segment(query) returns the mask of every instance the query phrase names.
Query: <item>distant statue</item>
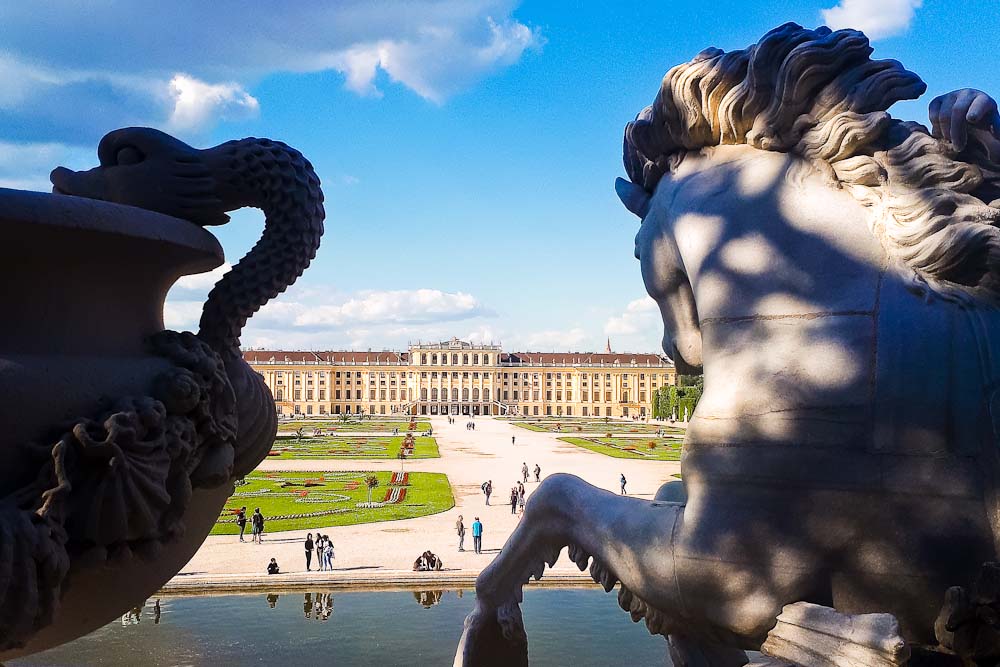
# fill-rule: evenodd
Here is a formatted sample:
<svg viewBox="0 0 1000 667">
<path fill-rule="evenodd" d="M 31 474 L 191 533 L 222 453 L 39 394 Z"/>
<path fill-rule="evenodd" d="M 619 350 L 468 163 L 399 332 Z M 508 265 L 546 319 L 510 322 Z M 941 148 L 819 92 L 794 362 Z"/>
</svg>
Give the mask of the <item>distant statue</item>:
<svg viewBox="0 0 1000 667">
<path fill-rule="evenodd" d="M 323 230 L 323 194 L 311 165 L 297 150 L 268 139 L 243 139 L 200 151 L 152 128 L 127 128 L 106 134 L 98 147 L 99 167 L 78 173 L 59 167 L 51 173 L 54 195 L 3 190 L 0 200 L 0 266 L 8 267 L 0 295 L 13 314 L 0 330 L 0 444 L 5 456 L 0 486 L 0 661 L 38 651 L 86 634 L 126 611 L 137 598 L 151 595 L 190 559 L 211 529 L 233 487 L 267 455 L 276 433 L 275 404 L 262 377 L 243 360 L 239 337 L 249 317 L 300 277 L 315 255 Z M 212 270 L 224 261 L 218 241 L 202 227 L 228 222 L 226 212 L 245 207 L 261 208 L 266 216 L 262 239 L 213 287 L 203 308 L 198 334 L 163 330 L 163 300 L 177 277 Z"/>
<path fill-rule="evenodd" d="M 680 651 L 697 646 L 713 665 L 743 664 L 743 649 L 759 649 L 786 605 L 811 602 L 847 614 L 893 614 L 907 643 L 950 646 L 948 634 L 976 599 L 965 594 L 984 562 L 997 560 L 1000 522 L 1000 337 L 1000 121 L 994 101 L 979 91 L 957 91 L 931 103 L 931 128 L 890 118 L 886 108 L 924 93 L 925 83 L 894 60 L 874 61 L 868 39 L 858 31 L 809 30 L 787 23 L 743 51 L 708 50 L 668 72 L 655 99 L 625 130 L 624 161 L 629 180 L 616 183 L 622 202 L 642 220 L 634 245 L 645 286 L 663 314 L 664 348 L 682 374 L 704 373 L 704 392 L 686 432 L 682 480 L 664 484 L 653 501 L 611 494 L 570 475 L 551 475 L 535 491 L 515 532 L 477 581 L 477 606 L 466 622 L 457 665 L 525 664 L 527 652 L 520 611 L 521 587 L 568 547 L 570 557 L 608 591 L 619 583 L 618 604 Z M 954 592 L 936 634 L 935 625 L 950 586 Z M 995 580 L 977 589 L 998 592 Z M 823 623 L 839 623 L 831 609 Z"/>
</svg>

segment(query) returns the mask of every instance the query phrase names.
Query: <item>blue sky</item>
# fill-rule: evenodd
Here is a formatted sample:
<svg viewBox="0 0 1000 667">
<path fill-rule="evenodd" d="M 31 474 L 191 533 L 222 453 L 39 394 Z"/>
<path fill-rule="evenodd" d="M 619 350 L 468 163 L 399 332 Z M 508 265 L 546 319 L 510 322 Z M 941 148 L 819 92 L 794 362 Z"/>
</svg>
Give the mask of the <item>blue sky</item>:
<svg viewBox="0 0 1000 667">
<path fill-rule="evenodd" d="M 995 56 L 1000 23 L 997 0 L 670 1 L 633 3 L 460 0 L 436 2 L 345 2 L 203 3 L 94 2 L 8 3 L 0 7 L 0 186 L 45 190 L 48 171 L 58 163 L 77 169 L 94 165 L 96 144 L 105 131 L 126 125 L 153 125 L 201 147 L 252 134 L 283 140 L 304 152 L 318 169 L 327 198 L 327 233 L 316 262 L 300 281 L 250 322 L 243 344 L 291 349 L 398 348 L 411 341 L 460 336 L 525 350 L 600 350 L 609 335 L 616 350 L 657 351 L 662 331 L 651 301 L 645 296 L 631 246 L 637 222 L 617 201 L 612 182 L 622 173 L 620 149 L 623 125 L 653 99 L 664 72 L 706 47 L 743 48 L 783 21 L 865 29 L 880 58 L 896 58 L 929 83 L 924 99 L 895 106 L 893 115 L 926 123 L 926 106 L 935 95 L 966 86 L 1000 94 L 1000 67 Z M 185 279 L 171 294 L 166 313 L 169 326 L 191 328 L 214 276 Z M 234 262 L 257 240 L 263 220 L 256 212 L 240 212 L 227 227 L 214 229 Z"/>
</svg>

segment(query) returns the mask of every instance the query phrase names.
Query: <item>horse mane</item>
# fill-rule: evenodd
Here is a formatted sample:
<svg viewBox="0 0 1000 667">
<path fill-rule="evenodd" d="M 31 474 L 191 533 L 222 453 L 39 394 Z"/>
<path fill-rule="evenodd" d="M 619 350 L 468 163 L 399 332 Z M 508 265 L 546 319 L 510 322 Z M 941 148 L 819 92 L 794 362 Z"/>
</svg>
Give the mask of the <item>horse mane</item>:
<svg viewBox="0 0 1000 667">
<path fill-rule="evenodd" d="M 747 144 L 759 149 L 793 154 L 813 163 L 872 211 L 870 228 L 889 256 L 913 270 L 915 283 L 949 299 L 965 301 L 972 297 L 1000 304 L 1000 169 L 973 140 L 962 156 L 919 124 L 892 119 L 886 111 L 896 101 L 919 98 L 927 88 L 920 78 L 894 60 L 870 60 L 872 49 L 865 34 L 854 30 L 806 29 L 792 22 L 768 32 L 756 45 L 728 53 L 712 47 L 666 73 L 655 101 L 626 126 L 623 151 L 626 171 L 631 181 L 652 194 L 661 178 L 677 166 L 687 152 L 718 145 Z"/>
</svg>

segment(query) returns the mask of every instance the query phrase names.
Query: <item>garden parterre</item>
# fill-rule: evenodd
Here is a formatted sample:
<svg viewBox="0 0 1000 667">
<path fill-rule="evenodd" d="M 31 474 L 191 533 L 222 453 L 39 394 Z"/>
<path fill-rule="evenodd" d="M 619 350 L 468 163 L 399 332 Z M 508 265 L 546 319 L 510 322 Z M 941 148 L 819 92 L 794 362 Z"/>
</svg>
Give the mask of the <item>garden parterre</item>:
<svg viewBox="0 0 1000 667">
<path fill-rule="evenodd" d="M 394 459 L 398 457 L 405 436 L 330 436 L 324 435 L 307 437 L 279 437 L 272 446 L 267 460 L 308 459 Z M 418 437 L 413 438 L 415 445 L 412 453 L 406 458 L 436 458 L 440 456 L 436 440 L 432 437 Z"/>
<path fill-rule="evenodd" d="M 394 472 L 347 471 L 343 472 L 269 472 L 255 471 L 246 477 L 230 498 L 212 531 L 214 535 L 238 535 L 239 529 L 235 522 L 236 512 L 240 507 L 247 507 L 247 520 L 258 506 L 265 518 L 265 533 L 319 527 L 342 526 L 420 517 L 452 509 L 455 503 L 450 484 L 445 473 L 407 472 L 405 484 L 391 484 Z M 378 479 L 378 485 L 372 489 L 371 499 L 376 507 L 358 507 L 368 502 L 369 494 L 365 479 L 372 475 Z M 390 501 L 403 496 L 397 503 Z"/>
<path fill-rule="evenodd" d="M 611 457 L 665 461 L 679 461 L 681 457 L 682 440 L 677 438 L 646 438 L 596 437 L 561 437 L 559 440 Z"/>
</svg>

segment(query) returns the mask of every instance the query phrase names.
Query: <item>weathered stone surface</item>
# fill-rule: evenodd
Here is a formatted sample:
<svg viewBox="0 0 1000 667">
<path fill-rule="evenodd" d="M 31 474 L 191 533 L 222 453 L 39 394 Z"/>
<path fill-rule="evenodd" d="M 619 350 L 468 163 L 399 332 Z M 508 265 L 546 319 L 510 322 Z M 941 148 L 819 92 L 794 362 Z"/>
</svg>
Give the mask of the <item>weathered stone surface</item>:
<svg viewBox="0 0 1000 667">
<path fill-rule="evenodd" d="M 705 392 L 686 433 L 682 490 L 666 488 L 657 502 L 613 496 L 568 476 L 553 475 L 535 492 L 515 533 L 477 582 L 480 620 L 520 600 L 521 584 L 563 547 L 609 591 L 618 582 L 621 608 L 659 635 L 682 634 L 696 644 L 759 649 L 785 606 L 802 600 L 828 606 L 844 614 L 892 613 L 905 640 L 933 644 L 935 620 L 949 586 L 969 585 L 982 563 L 996 559 L 1000 540 L 1000 465 L 996 389 L 1000 384 L 1000 355 L 996 355 L 1000 294 L 1000 118 L 994 101 L 979 91 L 955 91 L 932 102 L 932 130 L 889 117 L 890 105 L 923 94 L 926 85 L 897 61 L 873 61 L 867 37 L 856 31 L 808 30 L 786 23 L 744 51 L 708 50 L 669 71 L 653 101 L 625 130 L 624 161 L 628 178 L 615 183 L 624 205 L 642 219 L 634 247 L 645 287 L 662 314 L 664 350 L 684 373 L 705 371 Z M 887 665 L 903 659 L 901 646 L 872 646 L 865 633 L 886 630 L 866 616 L 846 630 L 829 617 L 830 633 L 810 631 L 800 646 L 840 665 L 876 657 Z M 467 626 L 463 647 L 477 646 L 476 626 Z"/>
<path fill-rule="evenodd" d="M 845 615 L 829 608 L 809 603 L 800 602 L 785 606 L 774 627 L 769 633 L 760 650 L 766 655 L 806 667 L 895 667 L 906 664 L 910 654 L 907 644 L 900 635 L 898 621 L 890 614 Z"/>
</svg>

